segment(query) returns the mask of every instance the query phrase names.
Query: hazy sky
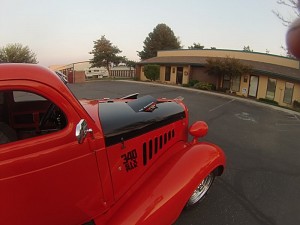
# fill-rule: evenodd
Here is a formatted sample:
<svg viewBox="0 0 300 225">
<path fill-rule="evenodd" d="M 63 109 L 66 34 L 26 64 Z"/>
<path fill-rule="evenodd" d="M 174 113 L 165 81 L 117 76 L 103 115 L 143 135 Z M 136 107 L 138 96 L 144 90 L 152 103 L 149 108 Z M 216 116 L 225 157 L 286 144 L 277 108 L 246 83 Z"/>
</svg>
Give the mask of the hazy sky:
<svg viewBox="0 0 300 225">
<path fill-rule="evenodd" d="M 285 46 L 285 35 L 286 29 L 271 11 L 278 10 L 288 17 L 294 15 L 289 10 L 277 4 L 275 0 L 136 0 L 5 0 L 1 0 L 0 9 L 0 47 L 4 47 L 9 43 L 20 43 L 27 46 L 36 53 L 39 64 L 47 66 L 55 64 L 65 64 L 92 59 L 90 52 L 93 47 L 93 42 L 103 35 L 122 51 L 121 55 L 133 60 L 138 61 L 137 51 L 142 51 L 144 40 L 157 24 L 164 23 L 169 26 L 180 40 L 182 45 L 187 48 L 195 42 L 200 43 L 207 48 L 214 47 L 222 49 L 231 49 L 240 50 L 249 45 L 255 52 L 265 52 L 267 48 L 271 54 L 284 55 L 281 45 Z"/>
</svg>

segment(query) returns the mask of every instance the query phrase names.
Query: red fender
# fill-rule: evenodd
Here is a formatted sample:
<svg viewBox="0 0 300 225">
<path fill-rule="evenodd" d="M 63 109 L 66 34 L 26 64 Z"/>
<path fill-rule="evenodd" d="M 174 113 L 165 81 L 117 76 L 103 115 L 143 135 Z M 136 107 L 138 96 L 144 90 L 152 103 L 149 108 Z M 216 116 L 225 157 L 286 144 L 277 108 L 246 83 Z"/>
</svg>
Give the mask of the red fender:
<svg viewBox="0 0 300 225">
<path fill-rule="evenodd" d="M 162 157 L 168 160 L 163 162 L 147 179 L 142 185 L 129 196 L 125 197 L 126 201 L 117 209 L 112 217 L 107 223 L 112 225 L 127 224 L 140 224 L 147 225 L 170 224 L 174 223 L 180 214 L 186 203 L 193 192 L 202 180 L 210 173 L 219 167 L 225 168 L 225 156 L 222 150 L 215 145 L 207 143 L 199 143 L 191 145 L 181 143 L 170 150 Z M 104 224 L 101 221 L 96 219 L 95 224 Z M 170 158 L 169 154 L 173 154 Z"/>
</svg>

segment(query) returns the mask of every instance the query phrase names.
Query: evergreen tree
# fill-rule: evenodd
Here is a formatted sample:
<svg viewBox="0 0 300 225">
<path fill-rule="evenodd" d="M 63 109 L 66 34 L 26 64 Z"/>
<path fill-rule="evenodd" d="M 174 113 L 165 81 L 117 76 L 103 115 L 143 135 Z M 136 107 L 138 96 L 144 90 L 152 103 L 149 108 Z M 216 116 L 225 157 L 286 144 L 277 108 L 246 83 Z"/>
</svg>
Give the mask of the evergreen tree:
<svg viewBox="0 0 300 225">
<path fill-rule="evenodd" d="M 153 32 L 150 32 L 148 36 L 145 40 L 144 43 L 143 51 L 138 52 L 138 56 L 143 60 L 157 56 L 157 51 L 160 50 L 166 50 L 179 49 L 181 48 L 179 39 L 174 35 L 174 33 L 171 28 L 170 28 L 165 24 L 158 24 L 153 30 Z"/>
<path fill-rule="evenodd" d="M 91 66 L 92 67 L 105 67 L 109 72 L 112 65 L 115 64 L 115 65 L 121 62 L 124 58 L 124 57 L 116 55 L 122 52 L 117 46 L 113 46 L 113 45 L 109 40 L 105 38 L 105 34 L 99 39 L 95 41 L 94 42 L 94 47 L 90 54 L 93 54 L 93 58 L 90 60 Z"/>
<path fill-rule="evenodd" d="M 188 49 L 204 49 L 204 46 L 199 43 L 193 43 L 193 45 L 188 47 Z"/>
</svg>

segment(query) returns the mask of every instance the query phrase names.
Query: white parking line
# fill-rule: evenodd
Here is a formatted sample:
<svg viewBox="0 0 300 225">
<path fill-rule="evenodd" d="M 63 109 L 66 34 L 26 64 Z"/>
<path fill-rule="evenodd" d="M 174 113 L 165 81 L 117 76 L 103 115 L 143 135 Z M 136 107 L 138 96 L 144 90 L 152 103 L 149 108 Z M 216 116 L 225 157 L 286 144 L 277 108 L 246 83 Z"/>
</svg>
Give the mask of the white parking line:
<svg viewBox="0 0 300 225">
<path fill-rule="evenodd" d="M 236 100 L 234 99 L 233 99 L 229 101 L 214 108 L 209 110 L 209 112 L 210 112 L 214 111 L 224 106 L 225 105 L 226 105 Z"/>
</svg>

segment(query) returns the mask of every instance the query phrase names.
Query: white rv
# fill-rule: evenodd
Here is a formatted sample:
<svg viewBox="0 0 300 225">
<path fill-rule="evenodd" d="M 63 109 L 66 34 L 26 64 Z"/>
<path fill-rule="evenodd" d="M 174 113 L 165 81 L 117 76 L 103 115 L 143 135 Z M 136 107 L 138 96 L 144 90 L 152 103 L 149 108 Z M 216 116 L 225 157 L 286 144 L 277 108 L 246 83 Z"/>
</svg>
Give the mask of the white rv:
<svg viewBox="0 0 300 225">
<path fill-rule="evenodd" d="M 108 77 L 109 75 L 108 70 L 104 67 L 99 67 L 101 68 L 95 67 L 91 68 L 85 69 L 85 72 L 86 78 L 101 78 Z"/>
</svg>

